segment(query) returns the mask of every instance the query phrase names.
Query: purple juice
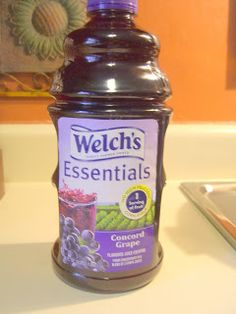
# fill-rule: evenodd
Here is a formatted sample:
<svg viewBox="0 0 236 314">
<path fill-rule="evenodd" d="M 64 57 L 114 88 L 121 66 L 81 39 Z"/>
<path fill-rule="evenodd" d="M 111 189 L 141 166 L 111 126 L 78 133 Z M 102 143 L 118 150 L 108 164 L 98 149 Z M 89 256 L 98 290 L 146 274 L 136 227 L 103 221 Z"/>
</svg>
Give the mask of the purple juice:
<svg viewBox="0 0 236 314">
<path fill-rule="evenodd" d="M 162 191 L 165 183 L 165 175 L 163 167 L 163 154 L 165 133 L 168 125 L 171 109 L 165 107 L 164 103 L 171 93 L 168 80 L 158 66 L 157 58 L 160 50 L 159 41 L 152 35 L 135 27 L 134 19 L 137 11 L 137 0 L 88 0 L 88 15 L 90 19 L 84 27 L 68 35 L 65 41 L 65 63 L 55 76 L 51 91 L 57 101 L 48 108 L 58 134 L 58 166 L 52 178 L 58 189 L 60 213 L 60 237 L 53 247 L 53 263 L 56 273 L 65 281 L 77 287 L 102 292 L 118 292 L 138 288 L 150 282 L 160 269 L 163 254 L 158 235 Z"/>
</svg>

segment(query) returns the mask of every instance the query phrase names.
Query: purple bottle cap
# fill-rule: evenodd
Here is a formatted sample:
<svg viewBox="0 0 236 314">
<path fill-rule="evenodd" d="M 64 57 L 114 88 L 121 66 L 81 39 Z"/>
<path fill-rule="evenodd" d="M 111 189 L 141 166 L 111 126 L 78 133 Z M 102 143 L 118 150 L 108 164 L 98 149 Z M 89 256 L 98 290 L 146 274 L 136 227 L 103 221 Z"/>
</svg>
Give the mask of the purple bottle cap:
<svg viewBox="0 0 236 314">
<path fill-rule="evenodd" d="M 120 10 L 125 10 L 131 13 L 135 14 L 137 13 L 137 9 L 138 3 L 137 5 L 137 0 L 88 0 L 87 9 L 88 7 L 88 12 L 90 12 L 98 10 L 115 9 Z"/>
</svg>

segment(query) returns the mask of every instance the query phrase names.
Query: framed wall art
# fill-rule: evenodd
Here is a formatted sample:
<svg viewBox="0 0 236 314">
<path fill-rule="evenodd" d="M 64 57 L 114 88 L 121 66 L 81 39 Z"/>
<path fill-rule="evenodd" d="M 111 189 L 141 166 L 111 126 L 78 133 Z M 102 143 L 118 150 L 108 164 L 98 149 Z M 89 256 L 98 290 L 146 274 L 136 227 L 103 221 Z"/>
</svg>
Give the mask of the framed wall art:
<svg viewBox="0 0 236 314">
<path fill-rule="evenodd" d="M 86 0 L 0 0 L 0 96 L 48 96 L 48 90 L 50 86 L 53 72 L 63 64 L 63 44 L 65 36 L 72 31 L 83 26 L 86 20 Z"/>
</svg>

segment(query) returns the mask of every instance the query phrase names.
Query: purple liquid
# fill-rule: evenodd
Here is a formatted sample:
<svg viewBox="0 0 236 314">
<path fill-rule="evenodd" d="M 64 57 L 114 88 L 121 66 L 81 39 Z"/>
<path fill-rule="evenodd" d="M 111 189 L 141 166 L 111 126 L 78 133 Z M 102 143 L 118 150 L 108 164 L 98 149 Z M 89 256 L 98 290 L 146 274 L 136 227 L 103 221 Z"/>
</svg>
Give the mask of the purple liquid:
<svg viewBox="0 0 236 314">
<path fill-rule="evenodd" d="M 56 103 L 49 107 L 49 111 L 55 126 L 58 131 L 58 121 L 60 117 L 115 119 L 155 119 L 159 125 L 157 170 L 157 184 L 156 197 L 158 201 L 155 213 L 155 236 L 158 244 L 158 234 L 161 196 L 163 187 L 165 183 L 165 176 L 163 168 L 163 157 L 164 139 L 170 116 L 171 110 L 165 107 L 163 103 L 171 94 L 168 80 L 158 67 L 156 59 L 159 54 L 159 42 L 150 34 L 135 27 L 133 15 L 126 11 L 118 10 L 104 10 L 91 13 L 91 19 L 84 27 L 70 34 L 65 40 L 65 65 L 60 69 L 55 77 L 51 92 L 57 99 Z M 58 240 L 53 247 L 53 260 L 56 273 L 65 281 L 85 289 L 103 292 L 114 292 L 130 290 L 143 286 L 152 280 L 158 271 L 162 260 L 162 250 L 160 244 L 157 245 L 151 265 L 121 273 L 97 273 L 95 278 L 94 274 L 87 272 L 79 273 L 65 267 L 60 260 L 60 245 Z M 53 176 L 53 181 L 58 186 L 58 167 Z"/>
</svg>

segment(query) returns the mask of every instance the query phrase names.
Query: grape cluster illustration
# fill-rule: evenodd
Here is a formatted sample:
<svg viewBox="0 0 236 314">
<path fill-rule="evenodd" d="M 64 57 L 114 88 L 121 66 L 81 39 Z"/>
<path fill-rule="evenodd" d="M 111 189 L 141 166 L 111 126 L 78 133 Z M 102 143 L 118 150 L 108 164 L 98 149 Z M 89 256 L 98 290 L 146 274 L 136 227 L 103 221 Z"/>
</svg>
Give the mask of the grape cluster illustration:
<svg viewBox="0 0 236 314">
<path fill-rule="evenodd" d="M 94 233 L 90 230 L 86 229 L 80 232 L 78 228 L 75 225 L 74 220 L 70 217 L 66 217 L 62 214 L 60 214 L 60 234 L 61 244 L 60 249 L 63 263 L 68 265 L 79 270 L 88 270 L 98 272 L 104 272 L 109 266 L 108 262 L 103 259 L 101 255 L 97 252 L 100 246 L 98 242 L 94 239 Z"/>
</svg>

